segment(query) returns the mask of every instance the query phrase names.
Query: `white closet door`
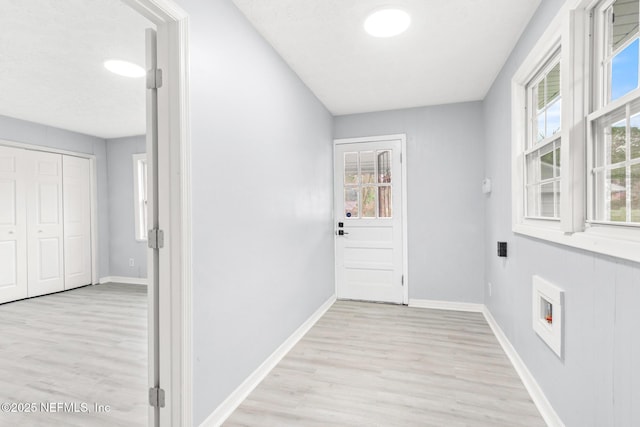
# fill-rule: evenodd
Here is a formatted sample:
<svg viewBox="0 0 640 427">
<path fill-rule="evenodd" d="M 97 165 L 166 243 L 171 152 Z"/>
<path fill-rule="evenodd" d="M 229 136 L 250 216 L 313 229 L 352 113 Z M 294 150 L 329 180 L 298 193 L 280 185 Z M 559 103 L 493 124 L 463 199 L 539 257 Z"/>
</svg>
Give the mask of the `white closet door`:
<svg viewBox="0 0 640 427">
<path fill-rule="evenodd" d="M 66 155 L 62 157 L 63 165 L 64 233 L 64 258 L 65 274 L 64 289 L 71 289 L 91 283 L 91 225 L 90 208 L 91 204 L 90 195 L 90 171 L 89 160 Z"/>
<path fill-rule="evenodd" d="M 30 297 L 64 290 L 63 248 L 62 181 L 62 155 L 32 151 L 28 152 L 29 163 L 27 173 L 28 262 L 28 293 Z"/>
<path fill-rule="evenodd" d="M 27 297 L 27 238 L 24 167 L 25 150 L 0 146 L 0 303 L 21 299 Z"/>
</svg>

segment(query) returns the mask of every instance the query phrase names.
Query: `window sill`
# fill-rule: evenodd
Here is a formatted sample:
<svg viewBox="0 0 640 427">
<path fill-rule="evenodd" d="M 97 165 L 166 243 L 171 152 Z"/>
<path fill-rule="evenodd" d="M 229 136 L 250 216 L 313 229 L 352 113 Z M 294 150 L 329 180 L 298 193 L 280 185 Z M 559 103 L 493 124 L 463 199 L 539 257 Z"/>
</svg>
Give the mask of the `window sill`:
<svg viewBox="0 0 640 427">
<path fill-rule="evenodd" d="M 640 236 L 633 230 L 629 230 L 629 235 L 624 237 L 616 236 L 601 229 L 590 228 L 582 232 L 566 233 L 555 227 L 544 227 L 539 225 L 525 224 L 514 224 L 512 229 L 514 233 L 548 241 L 600 254 L 619 258 L 636 262 L 640 262 Z"/>
</svg>

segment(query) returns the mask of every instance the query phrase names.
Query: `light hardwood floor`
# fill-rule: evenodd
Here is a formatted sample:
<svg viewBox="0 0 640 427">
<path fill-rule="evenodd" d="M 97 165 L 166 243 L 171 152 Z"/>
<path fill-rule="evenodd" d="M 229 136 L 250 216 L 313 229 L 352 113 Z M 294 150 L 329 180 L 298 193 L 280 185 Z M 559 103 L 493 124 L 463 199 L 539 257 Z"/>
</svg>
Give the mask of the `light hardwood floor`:
<svg viewBox="0 0 640 427">
<path fill-rule="evenodd" d="M 339 301 L 327 313 L 235 411 L 224 425 L 229 427 L 236 426 L 422 426 L 453 427 L 458 426 L 489 427 L 545 426 L 544 422 L 510 363 L 481 314 L 412 308 L 379 304 Z"/>
<path fill-rule="evenodd" d="M 95 403 L 111 406 L 110 413 L 42 413 L 12 413 L 0 412 L 0 426 L 52 426 L 147 426 L 147 300 L 146 287 L 137 285 L 115 284 L 102 284 L 26 300 L 0 305 L 0 402 L 32 402 L 38 405 L 42 402 L 87 403 L 91 412 Z"/>
</svg>

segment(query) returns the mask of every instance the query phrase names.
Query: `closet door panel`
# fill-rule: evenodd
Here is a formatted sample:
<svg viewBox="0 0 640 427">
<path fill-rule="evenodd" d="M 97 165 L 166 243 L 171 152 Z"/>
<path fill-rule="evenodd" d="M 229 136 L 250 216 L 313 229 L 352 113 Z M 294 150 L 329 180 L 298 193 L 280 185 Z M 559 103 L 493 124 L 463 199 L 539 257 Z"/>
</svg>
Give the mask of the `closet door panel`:
<svg viewBox="0 0 640 427">
<path fill-rule="evenodd" d="M 0 303 L 21 299 L 27 297 L 27 252 L 26 213 L 24 167 L 24 150 L 0 146 Z"/>
<path fill-rule="evenodd" d="M 91 204 L 90 193 L 90 171 L 89 160 L 70 156 L 63 156 L 64 237 L 65 289 L 70 289 L 91 283 L 91 225 L 90 208 Z"/>
<path fill-rule="evenodd" d="M 30 297 L 64 290 L 63 244 L 62 155 L 56 154 L 32 151 L 27 153 L 29 158 L 27 173 L 28 272 L 28 293 Z"/>
</svg>

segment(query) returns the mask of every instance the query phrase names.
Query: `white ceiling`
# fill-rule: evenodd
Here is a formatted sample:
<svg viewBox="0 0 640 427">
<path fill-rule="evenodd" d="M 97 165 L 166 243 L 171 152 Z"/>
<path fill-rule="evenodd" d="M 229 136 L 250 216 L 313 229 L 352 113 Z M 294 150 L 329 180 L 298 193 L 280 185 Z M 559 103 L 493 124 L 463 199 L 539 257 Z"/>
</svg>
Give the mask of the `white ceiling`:
<svg viewBox="0 0 640 427">
<path fill-rule="evenodd" d="M 0 114 L 105 138 L 145 134 L 145 78 L 129 79 L 112 74 L 103 67 L 105 59 L 124 59 L 144 66 L 145 51 L 144 30 L 154 25 L 119 0 L 0 0 L 0 110 Z"/>
<path fill-rule="evenodd" d="M 232 0 L 331 112 L 336 115 L 478 100 L 483 99 L 541 0 Z M 402 8 L 412 15 L 412 24 L 407 32 L 389 39 L 373 38 L 364 32 L 362 24 L 370 12 L 386 7 Z"/>
<path fill-rule="evenodd" d="M 482 100 L 540 0 L 232 0 L 334 115 L 476 100 Z M 144 79 L 129 79 L 111 74 L 102 65 L 104 60 L 114 58 L 127 60 L 144 65 L 144 29 L 153 25 L 119 0 L 0 0 L 0 114 L 105 138 L 143 134 L 145 130 L 145 98 Z M 399 7 L 411 13 L 412 25 L 406 33 L 389 39 L 372 38 L 363 31 L 362 24 L 368 13 L 383 6 Z"/>
</svg>

